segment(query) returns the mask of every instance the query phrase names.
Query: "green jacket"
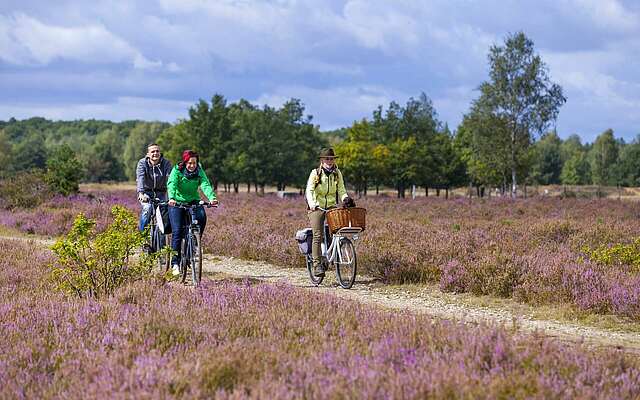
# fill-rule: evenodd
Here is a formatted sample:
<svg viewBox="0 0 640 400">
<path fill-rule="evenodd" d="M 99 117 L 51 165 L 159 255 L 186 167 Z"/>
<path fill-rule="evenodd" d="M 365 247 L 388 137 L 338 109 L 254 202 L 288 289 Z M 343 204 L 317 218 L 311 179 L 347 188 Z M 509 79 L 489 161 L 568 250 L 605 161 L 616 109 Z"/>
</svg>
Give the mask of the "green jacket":
<svg viewBox="0 0 640 400">
<path fill-rule="evenodd" d="M 334 172 L 328 175 L 321 169 L 318 177 L 318 169 L 312 170 L 306 185 L 306 198 L 309 208 L 313 210 L 317 206 L 325 209 L 336 206 L 336 197 L 339 201 L 343 201 L 348 195 L 346 191 L 343 176 L 338 168 Z"/>
<path fill-rule="evenodd" d="M 197 188 L 201 188 L 205 196 L 211 201 L 216 199 L 216 195 L 201 165 L 199 165 L 199 173 L 197 177 L 189 179 L 178 169 L 178 165 L 175 165 L 172 170 L 167 183 L 168 198 L 176 201 L 180 203 L 188 203 L 198 201 L 201 199 Z"/>
</svg>

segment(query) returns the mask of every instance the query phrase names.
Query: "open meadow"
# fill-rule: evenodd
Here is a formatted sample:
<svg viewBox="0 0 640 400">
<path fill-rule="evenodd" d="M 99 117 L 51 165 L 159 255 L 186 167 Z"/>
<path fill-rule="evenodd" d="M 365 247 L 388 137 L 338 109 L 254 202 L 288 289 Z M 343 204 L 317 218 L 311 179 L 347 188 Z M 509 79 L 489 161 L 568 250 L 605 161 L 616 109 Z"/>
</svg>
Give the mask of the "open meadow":
<svg viewBox="0 0 640 400">
<path fill-rule="evenodd" d="M 508 298 L 532 305 L 566 305 L 582 313 L 607 314 L 634 321 L 640 321 L 640 246 L 639 203 L 609 199 L 583 199 L 551 197 L 539 197 L 514 201 L 502 198 L 484 200 L 459 198 L 447 200 L 433 197 L 410 200 L 370 196 L 357 202 L 368 210 L 367 228 L 358 244 L 359 272 L 375 278 L 384 284 L 437 284 L 443 291 Z M 209 221 L 204 240 L 206 253 L 265 261 L 282 266 L 303 268 L 304 262 L 293 238 L 295 231 L 308 225 L 304 202 L 301 198 L 283 200 L 274 195 L 220 193 L 221 208 L 209 211 Z M 138 206 L 130 190 L 105 190 L 100 187 L 76 196 L 52 198 L 36 208 L 0 211 L 0 225 L 27 233 L 55 236 L 68 232 L 76 214 L 82 212 L 103 226 L 109 221 L 111 205 L 122 204 L 137 212 Z"/>
<path fill-rule="evenodd" d="M 0 354 L 0 398 L 293 398 L 604 398 L 639 398 L 640 365 L 637 358 L 619 351 L 594 351 L 537 335 L 517 335 L 504 328 L 433 320 L 429 317 L 402 312 L 391 312 L 284 285 L 268 285 L 245 280 L 205 280 L 197 290 L 151 278 L 120 288 L 113 296 L 99 299 L 66 297 L 54 289 L 45 271 L 53 256 L 34 242 L 1 239 L 0 244 Z"/>
</svg>

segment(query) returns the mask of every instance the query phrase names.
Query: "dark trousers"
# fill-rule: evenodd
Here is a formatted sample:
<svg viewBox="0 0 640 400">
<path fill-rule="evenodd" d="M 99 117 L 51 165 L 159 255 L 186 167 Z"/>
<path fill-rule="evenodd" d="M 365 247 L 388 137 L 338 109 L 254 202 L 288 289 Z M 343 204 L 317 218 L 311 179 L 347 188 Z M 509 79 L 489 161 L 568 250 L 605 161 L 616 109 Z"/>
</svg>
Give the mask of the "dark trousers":
<svg viewBox="0 0 640 400">
<path fill-rule="evenodd" d="M 171 246 L 172 250 L 176 252 L 172 259 L 172 265 L 179 264 L 181 255 L 180 253 L 181 249 L 181 242 L 186 236 L 188 219 L 188 210 L 169 206 L 169 217 L 172 229 L 172 235 Z M 202 235 L 205 229 L 207 220 L 206 213 L 204 207 L 199 206 L 195 208 L 195 214 L 198 221 L 198 225 L 200 225 L 200 234 Z"/>
</svg>

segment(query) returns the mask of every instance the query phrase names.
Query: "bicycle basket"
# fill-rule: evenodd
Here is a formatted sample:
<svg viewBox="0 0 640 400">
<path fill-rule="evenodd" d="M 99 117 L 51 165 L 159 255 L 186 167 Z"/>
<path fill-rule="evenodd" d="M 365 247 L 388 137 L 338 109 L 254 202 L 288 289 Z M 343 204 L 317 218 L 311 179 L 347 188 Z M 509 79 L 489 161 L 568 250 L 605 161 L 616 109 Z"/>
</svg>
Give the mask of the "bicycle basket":
<svg viewBox="0 0 640 400">
<path fill-rule="evenodd" d="M 297 231 L 295 236 L 298 243 L 299 249 L 302 254 L 311 254 L 312 238 L 313 234 L 311 228 L 307 228 Z"/>
<path fill-rule="evenodd" d="M 353 207 L 351 208 L 338 208 L 327 211 L 326 216 L 331 233 L 335 233 L 340 229 L 344 227 L 360 227 L 364 232 L 366 225 L 366 209 L 359 207 Z"/>
</svg>

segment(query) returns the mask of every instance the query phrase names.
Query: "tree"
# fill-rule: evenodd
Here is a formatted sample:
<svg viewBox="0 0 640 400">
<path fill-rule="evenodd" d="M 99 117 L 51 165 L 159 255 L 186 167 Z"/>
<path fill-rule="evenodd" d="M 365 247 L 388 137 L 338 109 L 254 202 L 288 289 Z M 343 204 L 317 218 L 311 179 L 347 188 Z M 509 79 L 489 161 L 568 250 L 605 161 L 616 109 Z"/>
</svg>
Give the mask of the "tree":
<svg viewBox="0 0 640 400">
<path fill-rule="evenodd" d="M 486 108 L 497 118 L 504 122 L 510 136 L 508 162 L 511 175 L 511 193 L 515 198 L 517 186 L 517 172 L 520 162 L 519 157 L 527 153 L 520 148 L 527 148 L 535 135 L 544 132 L 557 117 L 560 106 L 566 102 L 560 86 L 550 81 L 547 68 L 540 56 L 534 53 L 534 43 L 520 32 L 508 36 L 504 46 L 493 45 L 489 51 L 490 79 L 480 85 L 481 96 L 476 102 L 479 108 Z"/>
<path fill-rule="evenodd" d="M 615 139 L 612 130 L 609 129 L 598 136 L 589 154 L 593 183 L 597 185 L 616 185 L 619 181 L 614 167 L 618 160 L 618 144 Z"/>
<path fill-rule="evenodd" d="M 571 185 L 582 185 L 591 183 L 591 178 L 590 165 L 588 161 L 586 148 L 582 144 L 579 136 L 574 134 L 561 143 L 560 148 L 560 153 L 563 165 L 560 177 L 561 183 Z"/>
<path fill-rule="evenodd" d="M 43 170 L 46 165 L 46 149 L 43 134 L 39 133 L 35 131 L 31 131 L 19 142 L 15 146 L 13 150 L 14 157 L 13 164 L 11 164 L 12 170 L 17 171 L 23 171 L 37 169 Z"/>
<path fill-rule="evenodd" d="M 561 153 L 561 140 L 555 132 L 550 132 L 542 137 L 540 141 L 536 142 L 533 146 L 533 162 L 531 174 L 533 179 L 538 183 L 543 185 L 556 184 L 560 183 L 560 177 L 563 165 Z"/>
<path fill-rule="evenodd" d="M 77 193 L 79 188 L 79 183 L 83 175 L 82 165 L 77 159 L 73 150 L 67 145 L 63 145 L 54 149 L 47 160 L 47 171 L 45 177 L 45 181 L 53 191 L 66 196 L 73 193 Z"/>
<path fill-rule="evenodd" d="M 340 158 L 341 169 L 347 181 L 356 186 L 356 194 L 362 194 L 366 195 L 368 185 L 373 178 L 374 163 L 373 150 L 376 144 L 373 142 L 372 129 L 368 121 L 364 120 L 355 123 L 347 130 L 347 139 L 336 146 L 336 151 Z"/>
<path fill-rule="evenodd" d="M 124 143 L 124 139 L 122 134 L 116 126 L 102 132 L 97 135 L 94 143 L 84 157 L 82 161 L 87 174 L 87 179 L 92 182 L 109 181 L 121 181 L 126 179 L 125 170 L 122 158 Z"/>
<path fill-rule="evenodd" d="M 0 130 L 0 176 L 6 173 L 10 168 L 10 164 L 13 158 L 12 155 L 12 147 L 10 139 L 4 130 Z"/>
<path fill-rule="evenodd" d="M 634 140 L 634 141 L 622 147 L 619 153 L 619 168 L 621 181 L 619 182 L 626 186 L 640 186 L 640 134 Z"/>
</svg>

